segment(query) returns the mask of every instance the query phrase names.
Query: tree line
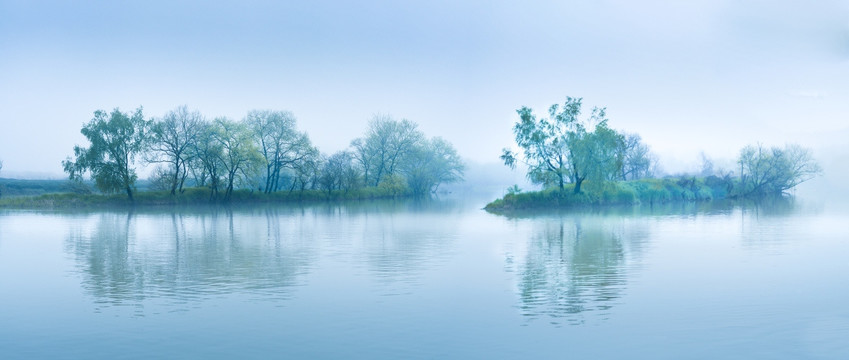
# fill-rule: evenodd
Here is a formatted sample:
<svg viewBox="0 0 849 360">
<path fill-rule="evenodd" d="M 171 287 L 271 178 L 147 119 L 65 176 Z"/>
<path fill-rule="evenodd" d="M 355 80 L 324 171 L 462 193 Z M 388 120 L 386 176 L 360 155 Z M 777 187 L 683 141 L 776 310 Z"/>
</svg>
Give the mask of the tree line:
<svg viewBox="0 0 849 360">
<path fill-rule="evenodd" d="M 135 166 L 140 163 L 157 164 L 150 179 L 156 187 L 176 196 L 190 186 L 208 188 L 212 199 L 230 200 L 235 189 L 247 189 L 268 194 L 281 191 L 321 190 L 328 193 L 353 191 L 372 187 L 393 195 L 425 195 L 435 192 L 441 184 L 462 180 L 464 164 L 451 144 L 440 137 L 427 138 L 415 122 L 377 115 L 370 121 L 365 135 L 352 141 L 349 148 L 329 155 L 319 152 L 306 133 L 297 129 L 295 116 L 290 111 L 252 110 L 240 121 L 224 117 L 208 118 L 182 105 L 159 118 L 145 119 L 141 106 L 130 114 L 117 108 L 110 112 L 96 110 L 92 120 L 82 126 L 81 132 L 90 143 L 88 147 L 74 146 L 73 155 L 62 162 L 63 168 L 71 180 L 80 181 L 90 177 L 98 190 L 107 193 L 125 192 L 132 202 L 138 177 Z"/>
<path fill-rule="evenodd" d="M 566 184 L 574 184 L 573 192 L 577 194 L 585 190 L 582 186 L 585 182 L 590 186 L 589 192 L 597 192 L 610 182 L 634 180 L 659 176 L 657 169 L 657 158 L 642 141 L 639 135 L 621 132 L 609 127 L 605 108 L 593 107 L 588 117 L 581 118 L 582 98 L 567 97 L 563 104 L 554 104 L 548 110 L 548 116 L 536 116 L 531 108 L 523 107 L 517 110 L 519 119 L 512 128 L 519 151 L 504 148 L 500 159 L 508 166 L 514 169 L 518 162 L 523 162 L 528 168 L 527 176 L 533 182 L 547 188 L 556 187 L 563 191 Z M 702 176 L 711 177 L 710 181 L 726 183 L 731 196 L 754 197 L 783 194 L 820 173 L 821 169 L 811 155 L 810 150 L 797 145 L 767 148 L 759 144 L 743 147 L 737 160 L 740 170 L 736 177 L 732 177 L 733 173 L 714 174 L 712 170 L 703 172 Z"/>
</svg>

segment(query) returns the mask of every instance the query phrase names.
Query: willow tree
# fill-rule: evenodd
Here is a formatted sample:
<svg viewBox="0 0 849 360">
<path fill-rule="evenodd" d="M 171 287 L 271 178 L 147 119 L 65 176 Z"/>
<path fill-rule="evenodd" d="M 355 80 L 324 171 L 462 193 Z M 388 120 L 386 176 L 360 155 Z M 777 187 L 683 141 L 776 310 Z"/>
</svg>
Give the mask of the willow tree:
<svg viewBox="0 0 849 360">
<path fill-rule="evenodd" d="M 521 154 L 505 148 L 500 158 L 506 165 L 514 169 L 517 162 L 522 161 L 528 166 L 528 178 L 533 182 L 547 186 L 558 186 L 562 191 L 567 183 L 574 183 L 574 193 L 580 193 L 583 182 L 588 179 L 597 184 L 612 180 L 621 173 L 623 161 L 624 136 L 607 126 L 606 112 L 604 108 L 593 108 L 589 117 L 581 120 L 582 98 L 567 97 L 563 105 L 555 104 L 548 109 L 548 117 L 537 117 L 531 108 L 523 107 L 517 110 L 520 119 L 513 127 L 516 143 L 521 150 Z"/>
<path fill-rule="evenodd" d="M 93 119 L 82 127 L 81 132 L 90 142 L 90 146 L 86 148 L 78 145 L 74 146 L 74 160 L 69 157 L 62 163 L 65 172 L 69 174 L 71 180 L 80 181 L 86 173 L 90 173 L 97 188 L 103 192 L 110 193 L 125 191 L 130 201 L 133 201 L 133 190 L 137 175 L 133 166 L 135 159 L 145 150 L 149 140 L 148 133 L 150 126 L 150 122 L 144 119 L 141 106 L 131 114 L 123 113 L 117 107 L 110 113 L 100 110 L 95 111 Z"/>
</svg>

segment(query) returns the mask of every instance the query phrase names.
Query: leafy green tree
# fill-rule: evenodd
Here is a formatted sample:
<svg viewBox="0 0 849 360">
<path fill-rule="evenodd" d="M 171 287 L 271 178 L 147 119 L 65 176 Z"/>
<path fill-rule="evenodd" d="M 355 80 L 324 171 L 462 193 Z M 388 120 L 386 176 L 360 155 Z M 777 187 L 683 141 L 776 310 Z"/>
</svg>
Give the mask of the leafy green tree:
<svg viewBox="0 0 849 360">
<path fill-rule="evenodd" d="M 189 163 L 192 159 L 192 148 L 198 140 L 202 129 L 203 116 L 197 111 L 191 111 L 184 105 L 170 111 L 164 116 L 154 122 L 152 129 L 152 148 L 153 152 L 151 162 L 164 162 L 170 165 L 172 169 L 166 173 L 164 168 L 157 171 L 157 178 L 161 184 L 167 184 L 172 196 L 178 191 L 182 192 L 185 181 L 189 174 Z"/>
<path fill-rule="evenodd" d="M 623 136 L 607 126 L 607 121 L 602 110 L 594 113 L 594 119 L 598 121 L 592 132 L 582 132 L 571 139 L 569 144 L 572 167 L 572 174 L 581 175 L 581 179 L 588 180 L 594 191 L 600 190 L 605 183 L 617 180 L 624 162 L 624 154 L 621 150 L 624 146 Z M 580 192 L 580 180 L 576 180 L 576 192 Z"/>
<path fill-rule="evenodd" d="M 766 148 L 760 144 L 745 146 L 741 151 L 738 161 L 740 167 L 740 185 L 736 191 L 740 196 L 750 196 L 781 195 L 801 183 L 811 179 L 821 173 L 821 168 L 813 158 L 810 150 L 795 144 L 789 144 L 782 148 L 778 147 Z"/>
<path fill-rule="evenodd" d="M 520 119 L 513 127 L 516 144 L 522 149 L 520 154 L 504 148 L 501 158 L 507 166 L 514 168 L 518 161 L 524 162 L 528 167 L 528 178 L 534 182 L 548 186 L 557 186 L 562 190 L 567 182 L 575 183 L 574 192 L 580 193 L 583 182 L 588 179 L 599 185 L 620 175 L 624 160 L 624 137 L 607 126 L 606 112 L 604 108 L 594 108 L 587 120 L 580 120 L 582 98 L 567 97 L 563 105 L 554 104 L 549 109 L 549 117 L 538 118 L 529 107 L 523 107 L 517 111 Z"/>
<path fill-rule="evenodd" d="M 570 153 L 568 143 L 581 130 L 577 121 L 581 106 L 581 99 L 568 98 L 559 114 L 557 103 L 549 109 L 550 118 L 537 118 L 532 109 L 527 107 L 523 107 L 516 111 L 521 119 L 513 126 L 516 144 L 522 149 L 522 155 L 505 148 L 501 158 L 508 167 L 515 168 L 517 161 L 523 161 L 528 167 L 528 176 L 531 181 L 545 185 L 557 184 L 561 190 L 571 175 Z"/>
<path fill-rule="evenodd" d="M 436 192 L 439 186 L 444 183 L 450 183 L 462 180 L 465 165 L 452 145 L 441 137 L 435 137 L 429 140 L 422 141 L 408 156 L 401 169 L 401 173 L 405 176 L 408 187 L 413 194 L 420 196 Z"/>
<path fill-rule="evenodd" d="M 62 162 L 64 170 L 72 180 L 81 180 L 85 173 L 89 172 L 99 190 L 109 193 L 126 191 L 129 200 L 133 201 L 133 190 L 137 175 L 133 166 L 136 157 L 144 151 L 149 141 L 149 134 L 150 122 L 144 119 L 141 106 L 132 114 L 127 114 L 122 112 L 117 108 L 110 113 L 100 110 L 95 111 L 94 118 L 81 129 L 81 133 L 88 139 L 91 144 L 87 149 L 78 145 L 74 147 L 74 159 L 68 158 Z"/>
</svg>

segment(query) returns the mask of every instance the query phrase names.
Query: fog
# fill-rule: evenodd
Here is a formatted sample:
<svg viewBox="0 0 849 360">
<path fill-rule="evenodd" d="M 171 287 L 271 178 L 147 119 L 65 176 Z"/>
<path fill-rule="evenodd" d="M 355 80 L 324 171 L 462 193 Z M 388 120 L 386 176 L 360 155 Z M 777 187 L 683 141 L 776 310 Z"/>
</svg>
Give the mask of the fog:
<svg viewBox="0 0 849 360">
<path fill-rule="evenodd" d="M 603 1 L 594 3 L 446 1 L 412 2 L 312 2 L 296 5 L 262 1 L 213 5 L 202 2 L 77 2 L 71 3 L 3 1 L 0 5 L 0 155 L 4 165 L 0 177 L 63 178 L 60 161 L 71 155 L 74 144 L 85 144 L 79 129 L 97 109 L 129 111 L 141 105 L 147 117 L 157 117 L 183 103 L 209 117 L 224 116 L 239 120 L 251 109 L 290 110 L 321 151 L 329 153 L 346 148 L 352 139 L 362 134 L 373 114 L 388 114 L 417 122 L 425 133 L 446 138 L 471 165 L 467 177 L 496 187 L 524 180 L 521 173 L 507 170 L 498 176 L 487 176 L 498 164 L 499 150 L 512 144 L 511 127 L 521 106 L 531 106 L 539 113 L 568 96 L 583 97 L 586 106 L 607 106 L 611 127 L 640 134 L 660 157 L 662 170 L 671 173 L 694 171 L 701 151 L 723 164 L 732 164 L 741 146 L 759 142 L 769 146 L 793 142 L 813 148 L 824 169 L 824 176 L 798 191 L 822 195 L 816 186 L 843 189 L 849 127 L 849 6 L 845 2 L 699 1 L 670 4 L 664 1 Z"/>
</svg>

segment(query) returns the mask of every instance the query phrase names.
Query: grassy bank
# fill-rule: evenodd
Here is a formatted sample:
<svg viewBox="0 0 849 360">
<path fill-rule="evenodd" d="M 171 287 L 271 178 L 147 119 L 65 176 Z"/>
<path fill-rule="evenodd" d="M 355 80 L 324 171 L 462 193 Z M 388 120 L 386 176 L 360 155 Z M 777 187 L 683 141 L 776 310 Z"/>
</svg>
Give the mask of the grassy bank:
<svg viewBox="0 0 849 360">
<path fill-rule="evenodd" d="M 213 199 L 211 191 L 207 188 L 188 188 L 183 193 L 172 196 L 168 191 L 141 191 L 134 194 L 135 201 L 130 202 L 125 194 L 114 194 L 110 195 L 96 194 L 54 193 L 35 196 L 0 197 L 0 208 L 31 209 L 74 208 L 122 207 L 131 206 L 169 206 L 192 205 L 227 204 L 266 203 L 287 203 L 333 201 L 350 201 L 410 197 L 385 188 L 369 187 L 346 192 L 337 190 L 331 192 L 315 190 L 310 190 L 286 192 L 278 192 L 270 194 L 246 190 L 235 190 L 229 199 Z"/>
<path fill-rule="evenodd" d="M 488 212 L 501 213 L 522 210 L 534 209 L 588 207 L 607 205 L 659 204 L 682 201 L 706 201 L 725 198 L 728 190 L 726 184 L 712 179 L 694 178 L 645 179 L 623 182 L 608 183 L 594 190 L 585 190 L 580 193 L 574 193 L 574 184 L 567 184 L 564 189 L 552 188 L 540 191 L 508 193 L 502 198 L 487 204 L 485 208 Z M 585 189 L 593 187 L 585 185 Z"/>
</svg>

